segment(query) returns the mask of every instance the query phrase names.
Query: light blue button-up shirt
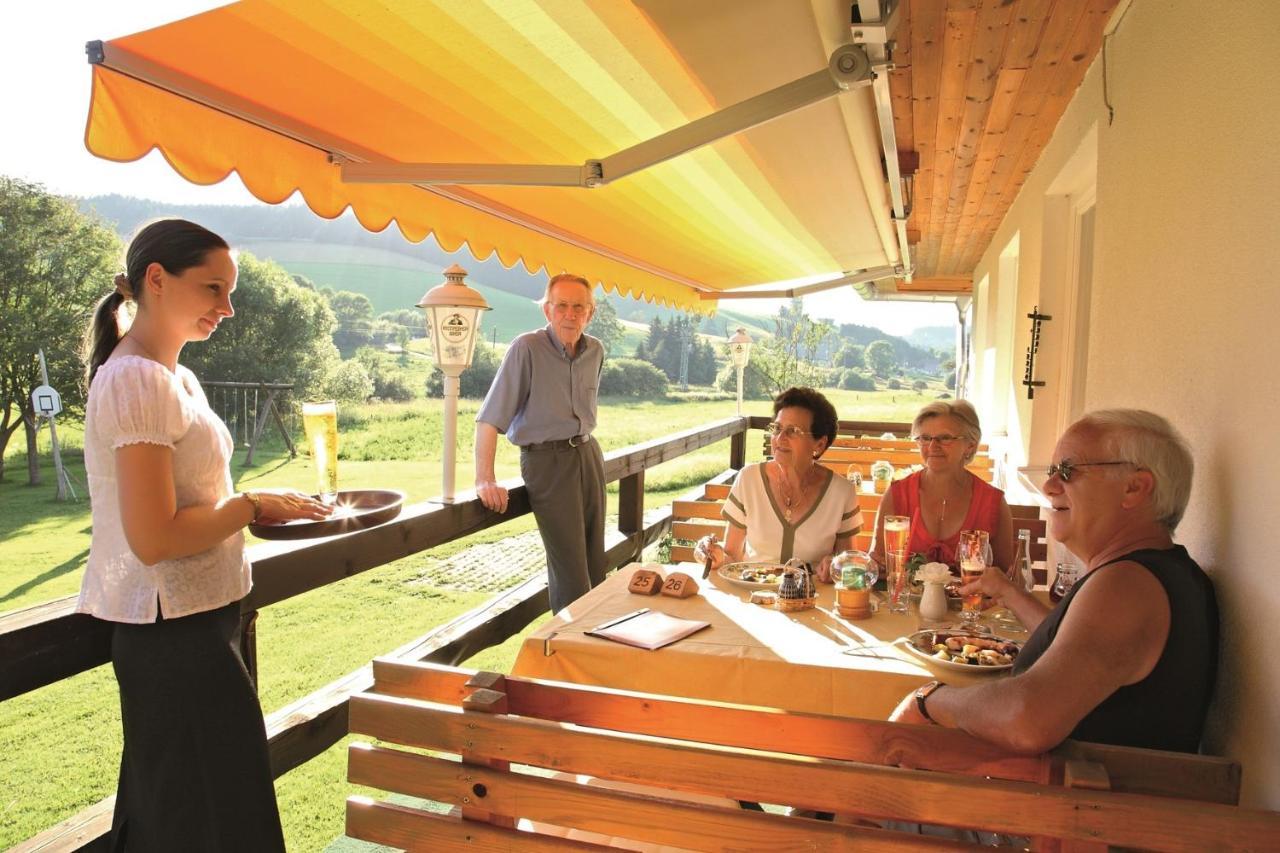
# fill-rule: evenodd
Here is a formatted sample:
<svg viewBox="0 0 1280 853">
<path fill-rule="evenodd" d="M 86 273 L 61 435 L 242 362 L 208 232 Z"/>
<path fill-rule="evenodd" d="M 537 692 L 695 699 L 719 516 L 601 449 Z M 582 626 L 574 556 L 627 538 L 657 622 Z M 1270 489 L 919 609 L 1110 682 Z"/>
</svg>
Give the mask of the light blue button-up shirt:
<svg viewBox="0 0 1280 853">
<path fill-rule="evenodd" d="M 571 357 L 549 324 L 542 329 L 520 335 L 511 344 L 475 420 L 494 426 L 514 444 L 521 446 L 591 434 L 596 425 L 599 380 L 603 364 L 604 351 L 600 340 L 585 334 L 579 340 L 576 354 Z"/>
</svg>

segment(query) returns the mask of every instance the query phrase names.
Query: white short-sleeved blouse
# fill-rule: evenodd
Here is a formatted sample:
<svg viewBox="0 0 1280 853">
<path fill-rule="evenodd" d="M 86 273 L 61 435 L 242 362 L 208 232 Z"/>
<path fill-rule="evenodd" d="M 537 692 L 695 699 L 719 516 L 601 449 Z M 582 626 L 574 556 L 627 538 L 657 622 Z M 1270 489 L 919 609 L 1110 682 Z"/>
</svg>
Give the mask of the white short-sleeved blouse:
<svg viewBox="0 0 1280 853">
<path fill-rule="evenodd" d="M 202 553 L 146 566 L 134 555 L 125 538 L 121 518 L 116 470 L 116 449 L 131 444 L 152 443 L 173 449 L 173 475 L 178 508 L 216 503 L 234 494 L 229 465 L 234 448 L 232 436 L 211 408 L 194 374 L 180 365 L 175 372 L 150 359 L 129 355 L 112 358 L 99 368 L 90 387 L 86 409 L 84 452 L 92 509 L 92 539 L 77 610 L 110 621 L 133 623 L 155 622 L 158 606 L 166 619 L 210 610 L 243 598 L 251 587 L 250 565 L 245 555 L 243 532 L 238 532 Z"/>
<path fill-rule="evenodd" d="M 767 479 L 764 463 L 745 466 L 739 474 L 725 503 L 722 515 L 729 523 L 746 530 L 746 554 L 748 558 L 783 562 L 795 558 L 814 563 L 833 552 L 836 539 L 854 532 L 862 526 L 863 521 L 852 484 L 843 478 L 835 477 L 829 469 L 822 469 L 826 476 L 817 500 L 807 514 L 788 523 Z"/>
</svg>

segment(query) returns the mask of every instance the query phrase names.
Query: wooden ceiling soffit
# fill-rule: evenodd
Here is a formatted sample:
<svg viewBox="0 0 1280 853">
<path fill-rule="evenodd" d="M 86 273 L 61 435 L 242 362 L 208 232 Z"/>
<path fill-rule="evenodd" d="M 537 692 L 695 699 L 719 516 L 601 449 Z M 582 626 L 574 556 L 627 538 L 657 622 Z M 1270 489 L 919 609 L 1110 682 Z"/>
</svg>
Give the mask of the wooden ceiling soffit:
<svg viewBox="0 0 1280 853">
<path fill-rule="evenodd" d="M 914 251 L 916 277 L 937 282 L 970 276 L 1047 142 L 1100 47 L 1105 26 L 1119 0 L 905 0 L 890 81 L 896 136 L 900 151 L 916 151 L 920 160 L 908 229 L 920 235 Z M 917 286 L 899 284 L 899 291 L 915 291 Z"/>
<path fill-rule="evenodd" d="M 895 281 L 896 291 L 900 293 L 933 293 L 966 294 L 972 292 L 972 279 L 967 276 L 943 276 L 921 277 L 917 276 L 909 283 L 899 279 Z"/>
</svg>

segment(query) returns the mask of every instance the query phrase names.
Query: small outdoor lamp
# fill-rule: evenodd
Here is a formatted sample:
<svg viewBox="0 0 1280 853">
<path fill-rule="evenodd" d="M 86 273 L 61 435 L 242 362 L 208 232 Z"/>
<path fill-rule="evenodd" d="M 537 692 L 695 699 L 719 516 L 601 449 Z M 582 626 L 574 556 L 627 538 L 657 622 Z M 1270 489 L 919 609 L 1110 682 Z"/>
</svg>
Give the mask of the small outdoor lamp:
<svg viewBox="0 0 1280 853">
<path fill-rule="evenodd" d="M 729 339 L 729 348 L 731 357 L 737 372 L 737 415 L 742 416 L 742 407 L 744 383 L 744 370 L 748 363 L 752 341 L 743 328 L 738 328 L 735 335 Z"/>
<path fill-rule="evenodd" d="M 454 501 L 457 407 L 460 388 L 460 376 L 471 364 L 478 333 L 481 311 L 489 310 L 489 306 L 481 294 L 463 282 L 467 272 L 456 263 L 444 270 L 446 281 L 430 289 L 416 305 L 425 310 L 425 327 L 432 342 L 436 366 L 444 375 L 443 386 L 445 407 L 443 441 L 444 445 L 442 502 L 448 504 Z"/>
</svg>

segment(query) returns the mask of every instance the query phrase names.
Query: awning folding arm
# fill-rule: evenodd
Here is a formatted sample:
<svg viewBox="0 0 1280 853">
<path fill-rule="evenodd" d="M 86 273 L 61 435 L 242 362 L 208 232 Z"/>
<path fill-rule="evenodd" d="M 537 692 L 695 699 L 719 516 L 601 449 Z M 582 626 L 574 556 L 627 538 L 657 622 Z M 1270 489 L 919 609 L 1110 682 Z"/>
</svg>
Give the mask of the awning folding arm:
<svg viewBox="0 0 1280 853">
<path fill-rule="evenodd" d="M 847 44 L 834 50 L 826 68 L 730 106 L 598 160 L 588 160 L 580 165 L 342 162 L 341 179 L 348 183 L 397 183 L 459 185 L 502 185 L 592 187 L 602 186 L 711 143 L 759 125 L 854 88 L 871 85 L 875 76 L 868 54 L 861 45 Z"/>
<path fill-rule="evenodd" d="M 883 266 L 870 269 L 847 273 L 835 279 L 787 288 L 766 290 L 726 290 L 718 292 L 704 292 L 699 294 L 699 299 L 714 301 L 734 299 L 787 299 L 846 286 L 851 286 L 863 291 L 857 286 L 868 284 L 877 280 L 886 279 L 902 275 L 903 269 L 899 266 Z"/>
</svg>

